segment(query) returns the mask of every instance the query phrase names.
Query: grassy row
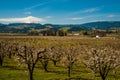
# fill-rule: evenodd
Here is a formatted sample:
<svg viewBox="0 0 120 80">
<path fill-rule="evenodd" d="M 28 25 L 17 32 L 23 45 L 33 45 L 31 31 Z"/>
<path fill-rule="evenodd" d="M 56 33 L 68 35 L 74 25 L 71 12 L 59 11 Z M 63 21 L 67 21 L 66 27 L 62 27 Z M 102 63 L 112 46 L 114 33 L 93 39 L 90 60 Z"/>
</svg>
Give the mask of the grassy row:
<svg viewBox="0 0 120 80">
<path fill-rule="evenodd" d="M 29 78 L 28 74 L 27 69 L 25 65 L 17 65 L 19 64 L 15 61 L 11 59 L 7 58 L 6 58 L 4 62 L 3 68 L 2 66 L 0 69 L 0 80 L 28 80 L 28 76 Z M 34 76 L 34 80 L 69 80 L 67 76 L 67 69 L 63 66 L 60 64 L 56 66 L 58 67 L 55 67 L 52 63 L 51 61 L 48 66 L 48 68 L 49 72 L 45 72 L 42 67 L 40 63 L 37 64 L 35 69 Z M 78 64 L 78 65 L 73 67 L 71 74 L 72 75 L 70 80 L 94 80 L 94 76 L 92 72 L 92 71 L 87 68 L 82 64 Z M 107 80 L 114 80 L 114 76 L 115 77 L 116 77 L 117 80 L 120 80 L 120 71 L 118 71 L 116 76 L 113 75 L 112 71 L 109 75 L 108 74 Z M 101 80 L 98 74 L 98 78 L 97 76 L 96 80 Z"/>
</svg>

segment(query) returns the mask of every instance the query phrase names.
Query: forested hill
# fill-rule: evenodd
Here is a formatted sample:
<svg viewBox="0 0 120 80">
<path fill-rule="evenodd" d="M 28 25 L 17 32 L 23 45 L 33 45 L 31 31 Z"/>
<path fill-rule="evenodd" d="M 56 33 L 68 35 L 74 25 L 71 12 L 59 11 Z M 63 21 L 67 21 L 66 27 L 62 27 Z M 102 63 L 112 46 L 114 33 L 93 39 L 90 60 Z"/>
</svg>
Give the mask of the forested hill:
<svg viewBox="0 0 120 80">
<path fill-rule="evenodd" d="M 104 30 L 114 28 L 120 28 L 120 21 L 102 21 L 100 22 L 94 22 L 82 24 L 81 25 L 86 27 L 89 28 L 94 27 L 92 28 L 102 29 L 106 29 Z"/>
<path fill-rule="evenodd" d="M 58 25 L 52 24 L 44 24 L 44 25 L 37 23 L 19 23 L 5 24 L 0 23 L 0 33 L 9 33 L 7 32 L 14 33 L 26 33 L 30 31 L 31 30 L 42 30 L 48 28 L 52 28 L 56 30 L 58 30 L 62 28 L 69 28 L 69 31 L 76 31 L 85 30 L 89 30 L 93 28 L 106 30 L 109 29 L 116 28 L 120 28 L 120 21 L 104 21 L 100 22 L 93 22 L 82 24 L 67 24 L 63 25 L 59 24 Z"/>
</svg>

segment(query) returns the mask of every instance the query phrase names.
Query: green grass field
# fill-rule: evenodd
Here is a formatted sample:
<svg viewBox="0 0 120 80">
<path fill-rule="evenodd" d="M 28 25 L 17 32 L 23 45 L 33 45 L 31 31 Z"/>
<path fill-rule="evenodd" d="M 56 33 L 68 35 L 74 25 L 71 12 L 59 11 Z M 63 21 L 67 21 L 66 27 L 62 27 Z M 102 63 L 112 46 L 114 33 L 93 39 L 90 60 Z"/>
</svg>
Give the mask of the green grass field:
<svg viewBox="0 0 120 80">
<path fill-rule="evenodd" d="M 107 44 L 105 45 L 109 44 L 112 45 L 113 49 L 115 46 L 115 48 L 119 50 L 120 48 L 120 40 L 116 39 L 114 39 L 111 37 L 109 37 L 98 39 L 87 37 L 39 37 L 31 36 L 33 37 L 27 36 L 2 36 L 1 39 L 5 39 L 7 38 L 11 39 L 16 40 L 22 44 L 23 39 L 35 39 L 36 43 L 31 45 L 37 46 L 41 45 L 42 46 L 62 46 L 67 47 L 68 45 L 73 46 L 87 46 L 91 48 L 92 47 L 96 47 L 96 45 L 100 47 L 105 47 L 102 45 Z M 67 68 L 63 65 L 61 63 L 57 64 L 57 67 L 54 66 L 52 62 L 49 62 L 48 68 L 49 72 L 45 72 L 40 62 L 38 62 L 35 68 L 33 76 L 34 76 L 34 80 L 94 80 L 94 77 L 93 72 L 84 65 L 82 63 L 76 64 L 73 67 L 71 74 L 71 78 L 69 79 L 67 75 Z M 18 65 L 18 62 L 13 59 L 9 59 L 7 56 L 4 60 L 3 65 L 4 66 L 0 67 L 0 80 L 28 80 L 29 78 L 27 68 L 25 64 Z M 107 80 L 115 80 L 115 76 L 116 78 L 116 80 L 120 80 L 120 68 L 117 72 L 117 75 L 114 75 L 112 71 L 108 74 Z M 96 80 L 101 80 L 100 76 L 98 75 L 96 78 Z M 117 48 L 116 47 L 117 45 Z"/>
<path fill-rule="evenodd" d="M 0 80 L 28 80 L 28 74 L 27 69 L 25 65 L 21 65 L 20 67 L 16 61 L 6 58 L 8 59 L 5 59 L 3 67 L 0 67 Z M 34 80 L 69 80 L 69 78 L 67 76 L 67 69 L 63 66 L 59 64 L 58 64 L 56 68 L 52 63 L 53 62 L 50 62 L 48 68 L 49 72 L 45 72 L 40 63 L 37 64 L 34 72 Z M 74 66 L 71 73 L 71 77 L 70 80 L 94 80 L 94 76 L 92 72 L 92 71 L 87 68 L 82 64 L 80 64 L 76 67 Z M 112 71 L 108 76 L 107 80 L 114 80 L 114 74 L 113 76 Z M 116 77 L 117 80 L 120 80 L 120 71 L 118 71 Z M 101 79 L 98 74 L 98 78 L 97 76 L 96 80 L 101 80 Z"/>
</svg>

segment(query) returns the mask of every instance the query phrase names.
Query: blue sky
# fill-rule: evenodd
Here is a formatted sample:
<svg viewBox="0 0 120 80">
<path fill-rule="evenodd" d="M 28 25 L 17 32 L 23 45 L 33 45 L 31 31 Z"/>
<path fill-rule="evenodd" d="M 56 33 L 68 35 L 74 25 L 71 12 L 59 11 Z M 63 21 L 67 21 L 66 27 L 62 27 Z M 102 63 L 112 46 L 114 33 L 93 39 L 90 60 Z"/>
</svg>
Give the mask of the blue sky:
<svg viewBox="0 0 120 80">
<path fill-rule="evenodd" d="M 44 23 L 61 24 L 79 24 L 88 22 L 101 21 L 120 21 L 120 0 L 1 0 L 0 3 L 0 23 L 13 23 L 18 22 L 33 23 L 31 22 L 37 23 L 41 23 L 46 24 Z"/>
</svg>

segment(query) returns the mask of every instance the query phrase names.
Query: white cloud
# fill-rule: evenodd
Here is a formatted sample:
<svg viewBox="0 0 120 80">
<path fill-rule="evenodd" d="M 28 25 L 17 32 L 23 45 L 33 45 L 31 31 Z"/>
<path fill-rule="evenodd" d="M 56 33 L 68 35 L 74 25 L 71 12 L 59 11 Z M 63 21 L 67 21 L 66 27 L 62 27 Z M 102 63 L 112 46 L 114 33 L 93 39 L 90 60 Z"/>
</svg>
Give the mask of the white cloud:
<svg viewBox="0 0 120 80">
<path fill-rule="evenodd" d="M 43 2 L 45 3 L 40 3 L 26 8 L 23 10 L 30 10 L 37 7 L 42 6 L 49 3 L 50 2 Z"/>
<path fill-rule="evenodd" d="M 73 18 L 68 18 L 66 19 L 73 20 L 80 20 L 84 18 L 79 18 L 75 17 Z"/>
<path fill-rule="evenodd" d="M 24 12 L 24 14 L 33 14 L 30 12 Z"/>
<path fill-rule="evenodd" d="M 100 22 L 105 21 L 107 20 L 92 20 L 92 22 Z"/>
<path fill-rule="evenodd" d="M 81 10 L 73 12 L 67 15 L 68 16 L 72 16 L 77 15 L 83 13 L 90 13 L 95 12 L 100 10 L 100 8 L 88 8 L 90 9 Z"/>
<path fill-rule="evenodd" d="M 82 10 L 81 13 L 89 13 L 94 12 L 100 10 L 97 8 L 88 8 L 90 9 Z"/>
<path fill-rule="evenodd" d="M 47 16 L 44 18 L 52 18 L 52 16 Z"/>
<path fill-rule="evenodd" d="M 45 20 L 44 19 L 31 16 L 27 16 L 29 17 L 17 18 L 4 18 L 0 19 L 0 22 L 7 23 L 15 23 L 19 22 L 20 23 L 34 23 L 45 22 Z"/>
<path fill-rule="evenodd" d="M 28 7 L 23 10 L 29 10 L 42 6 L 47 5 L 53 2 L 54 1 L 56 0 L 49 0 L 51 1 L 43 2 L 39 3 L 29 7 Z"/>
<path fill-rule="evenodd" d="M 116 16 L 117 15 L 110 14 L 112 15 L 108 15 L 107 17 L 112 18 Z"/>
</svg>

